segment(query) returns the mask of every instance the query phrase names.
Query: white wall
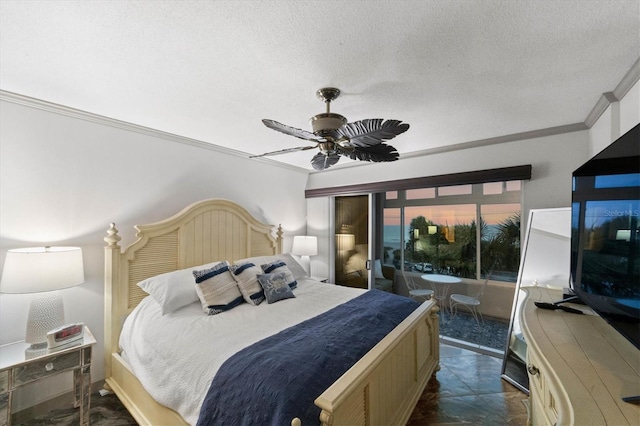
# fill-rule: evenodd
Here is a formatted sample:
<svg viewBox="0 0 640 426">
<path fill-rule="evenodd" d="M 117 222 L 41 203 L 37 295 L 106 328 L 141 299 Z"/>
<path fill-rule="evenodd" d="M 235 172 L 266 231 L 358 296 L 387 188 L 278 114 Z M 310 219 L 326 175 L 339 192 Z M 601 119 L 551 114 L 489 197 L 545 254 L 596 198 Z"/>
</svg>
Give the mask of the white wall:
<svg viewBox="0 0 640 426">
<path fill-rule="evenodd" d="M 316 236 L 318 239 L 318 255 L 311 257 L 311 275 L 320 278 L 329 278 L 331 273 L 331 265 L 329 265 L 330 253 L 333 247 L 331 243 L 334 235 L 332 220 L 332 205 L 328 197 L 320 197 L 318 198 L 312 198 L 307 200 L 307 234 Z"/>
<path fill-rule="evenodd" d="M 640 81 L 635 83 L 635 84 L 624 97 L 620 101 L 620 136 L 640 123 Z"/>
<path fill-rule="evenodd" d="M 611 104 L 598 119 L 589 131 L 590 157 L 594 156 L 605 148 L 619 137 L 635 126 L 640 123 L 640 82 L 636 82 L 634 86 L 630 89 L 620 101 Z"/>
<path fill-rule="evenodd" d="M 125 247 L 135 240 L 133 225 L 153 222 L 176 213 L 192 202 L 208 198 L 223 198 L 238 202 L 263 222 L 282 225 L 285 232 L 284 250 L 290 250 L 293 235 L 305 232 L 306 202 L 303 195 L 308 174 L 223 153 L 26 106 L 2 101 L 0 105 L 0 262 L 4 263 L 6 249 L 47 245 L 72 245 L 84 248 L 85 284 L 62 291 L 67 322 L 85 321 L 99 342 L 95 349 L 92 370 L 93 382 L 103 378 L 103 257 L 104 237 L 110 222 L 115 222 Z M 24 339 L 29 296 L 0 294 L 0 345 Z M 56 383 L 16 395 L 14 409 L 34 404 L 71 389 Z"/>
</svg>

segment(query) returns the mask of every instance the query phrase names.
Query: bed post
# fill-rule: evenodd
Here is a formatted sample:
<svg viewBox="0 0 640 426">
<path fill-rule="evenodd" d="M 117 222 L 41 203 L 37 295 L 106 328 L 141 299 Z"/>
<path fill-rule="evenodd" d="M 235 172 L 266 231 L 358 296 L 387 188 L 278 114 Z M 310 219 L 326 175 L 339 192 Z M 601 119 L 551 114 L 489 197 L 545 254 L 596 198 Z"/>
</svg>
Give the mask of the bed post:
<svg viewBox="0 0 640 426">
<path fill-rule="evenodd" d="M 437 362 L 434 370 L 433 374 L 441 370 L 440 363 L 440 355 L 439 346 L 440 342 L 439 338 L 440 310 L 439 306 L 436 304 L 431 311 L 430 317 L 431 319 L 431 332 L 430 336 L 431 340 L 431 348 L 433 348 L 433 354 Z"/>
<path fill-rule="evenodd" d="M 105 248 L 105 267 L 104 286 L 105 304 L 104 308 L 105 346 L 104 356 L 105 362 L 105 378 L 110 378 L 112 374 L 111 370 L 112 354 L 117 351 L 119 337 L 115 331 L 120 329 L 118 323 L 119 319 L 118 310 L 120 286 L 118 285 L 120 272 L 120 247 L 118 243 L 121 239 L 116 228 L 114 223 L 111 223 L 104 241 L 108 244 Z"/>
<path fill-rule="evenodd" d="M 279 224 L 276 233 L 277 238 L 276 236 L 277 245 L 276 250 L 277 248 L 277 254 L 281 254 L 283 251 L 283 230 L 281 224 Z"/>
</svg>

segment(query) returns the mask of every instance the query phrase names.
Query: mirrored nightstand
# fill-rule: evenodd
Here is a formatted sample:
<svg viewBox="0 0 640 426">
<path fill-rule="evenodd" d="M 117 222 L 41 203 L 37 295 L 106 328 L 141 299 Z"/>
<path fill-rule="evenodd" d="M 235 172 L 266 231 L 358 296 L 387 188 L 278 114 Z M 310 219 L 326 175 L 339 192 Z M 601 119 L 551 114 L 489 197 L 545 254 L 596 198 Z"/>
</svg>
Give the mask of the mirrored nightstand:
<svg viewBox="0 0 640 426">
<path fill-rule="evenodd" d="M 92 348 L 96 341 L 89 328 L 85 326 L 83 339 L 78 341 L 74 344 L 53 350 L 45 348 L 41 349 L 30 349 L 30 345 L 24 342 L 19 342 L 0 346 L 0 425 L 11 425 L 12 405 L 12 395 L 15 390 L 56 374 L 73 371 L 74 377 L 74 389 L 75 399 L 74 406 L 80 409 L 80 425 L 89 425 L 89 416 L 91 385 L 91 376 L 90 372 Z"/>
</svg>

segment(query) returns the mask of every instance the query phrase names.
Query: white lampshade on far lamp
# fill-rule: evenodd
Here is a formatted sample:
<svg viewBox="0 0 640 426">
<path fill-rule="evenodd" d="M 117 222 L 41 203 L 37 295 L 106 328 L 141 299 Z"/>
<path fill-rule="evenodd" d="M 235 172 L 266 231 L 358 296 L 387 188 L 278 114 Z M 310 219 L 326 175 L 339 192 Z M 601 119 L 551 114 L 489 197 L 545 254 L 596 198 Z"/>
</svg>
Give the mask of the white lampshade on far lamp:
<svg viewBox="0 0 640 426">
<path fill-rule="evenodd" d="M 291 254 L 301 256 L 301 261 L 302 265 L 305 269 L 309 275 L 311 275 L 310 268 L 310 260 L 309 256 L 317 255 L 318 251 L 317 244 L 317 237 L 313 236 L 294 236 L 293 246 L 292 247 Z"/>
<path fill-rule="evenodd" d="M 47 332 L 64 324 L 64 308 L 62 299 L 57 290 L 68 288 L 84 282 L 84 275 L 82 251 L 80 247 L 38 247 L 34 248 L 11 249 L 7 252 L 0 282 L 0 293 L 18 294 L 31 293 L 40 293 L 31 300 L 28 319 L 25 342 L 30 344 L 34 348 L 45 346 Z"/>
</svg>

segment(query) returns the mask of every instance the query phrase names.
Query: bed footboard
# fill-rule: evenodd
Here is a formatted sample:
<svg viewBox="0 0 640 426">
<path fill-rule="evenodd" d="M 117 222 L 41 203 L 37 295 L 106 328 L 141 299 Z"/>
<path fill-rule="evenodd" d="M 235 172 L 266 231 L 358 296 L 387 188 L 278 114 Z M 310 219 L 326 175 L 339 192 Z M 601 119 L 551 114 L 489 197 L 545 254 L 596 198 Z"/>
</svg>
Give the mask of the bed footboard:
<svg viewBox="0 0 640 426">
<path fill-rule="evenodd" d="M 315 400 L 316 405 L 321 408 L 320 425 L 326 425 L 406 424 L 429 379 L 439 368 L 439 348 L 438 307 L 434 302 L 429 301 L 424 303 Z M 157 403 L 149 396 L 123 359 L 116 352 L 111 357 L 112 375 L 106 379 L 108 387 L 113 390 L 135 419 L 142 425 L 168 424 L 179 425 L 187 424 L 177 413 Z M 298 419 L 294 419 L 291 426 L 302 426 Z"/>
<path fill-rule="evenodd" d="M 409 316 L 357 363 L 315 400 L 315 404 L 322 409 L 320 420 L 322 425 L 406 424 L 429 379 L 439 368 L 439 345 L 438 308 L 434 301 L 427 301 Z"/>
</svg>

